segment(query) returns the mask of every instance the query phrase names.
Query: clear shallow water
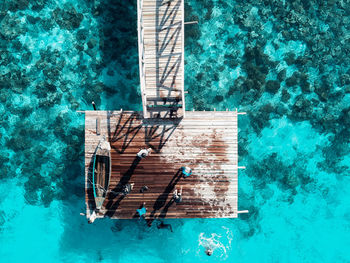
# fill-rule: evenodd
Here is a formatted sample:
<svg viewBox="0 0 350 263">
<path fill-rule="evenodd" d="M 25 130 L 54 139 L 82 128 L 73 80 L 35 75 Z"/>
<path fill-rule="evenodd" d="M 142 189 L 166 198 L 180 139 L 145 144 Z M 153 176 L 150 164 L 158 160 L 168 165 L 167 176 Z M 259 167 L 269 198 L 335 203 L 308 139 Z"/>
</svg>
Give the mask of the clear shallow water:
<svg viewBox="0 0 350 263">
<path fill-rule="evenodd" d="M 37 262 L 134 262 L 350 262 L 348 248 L 350 244 L 349 158 L 350 92 L 349 30 L 350 4 L 346 1 L 230 1 L 186 1 L 186 21 L 199 20 L 199 25 L 186 25 L 186 101 L 189 109 L 202 110 L 236 108 L 249 114 L 240 118 L 239 148 L 240 164 L 248 167 L 239 174 L 239 209 L 249 209 L 250 213 L 237 219 L 183 220 L 168 221 L 173 225 L 174 232 L 158 230 L 155 225 L 149 228 L 139 221 L 122 221 L 100 220 L 91 226 L 78 214 L 84 211 L 83 154 L 83 116 L 75 110 L 91 109 L 90 102 L 94 99 L 100 109 L 141 109 L 139 90 L 136 23 L 136 2 L 129 3 L 118 1 L 0 1 L 0 138 L 2 149 L 0 156 L 0 256 L 7 262 L 17 262 L 30 259 Z M 214 247 L 214 254 L 208 258 L 203 251 L 206 246 Z"/>
</svg>

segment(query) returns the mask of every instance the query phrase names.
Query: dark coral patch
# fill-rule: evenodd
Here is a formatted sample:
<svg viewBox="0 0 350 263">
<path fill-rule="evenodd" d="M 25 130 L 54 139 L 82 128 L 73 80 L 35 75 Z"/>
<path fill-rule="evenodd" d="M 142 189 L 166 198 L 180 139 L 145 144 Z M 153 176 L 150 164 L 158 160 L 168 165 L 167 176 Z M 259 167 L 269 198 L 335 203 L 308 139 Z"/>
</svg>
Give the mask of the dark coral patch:
<svg viewBox="0 0 350 263">
<path fill-rule="evenodd" d="M 75 8 L 67 6 L 63 9 L 57 8 L 52 12 L 52 16 L 53 18 L 59 26 L 63 29 L 72 30 L 78 28 L 83 19 L 83 14 L 77 12 Z"/>
</svg>

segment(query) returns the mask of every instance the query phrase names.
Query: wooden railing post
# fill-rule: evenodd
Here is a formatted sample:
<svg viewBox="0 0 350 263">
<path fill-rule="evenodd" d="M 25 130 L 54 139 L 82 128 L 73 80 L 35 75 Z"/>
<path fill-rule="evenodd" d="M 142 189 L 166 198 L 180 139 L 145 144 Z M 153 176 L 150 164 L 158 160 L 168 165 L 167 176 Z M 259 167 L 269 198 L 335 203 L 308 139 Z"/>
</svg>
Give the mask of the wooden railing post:
<svg viewBox="0 0 350 263">
<path fill-rule="evenodd" d="M 182 72 L 182 85 L 184 91 L 184 80 L 185 76 L 184 61 L 185 51 L 184 46 L 185 36 L 184 17 L 184 11 L 185 13 L 184 5 L 184 1 L 181 1 L 181 13 L 182 17 L 181 21 L 182 25 L 181 24 L 182 36 L 182 40 L 181 38 L 182 44 L 182 56 L 181 60 Z M 183 117 L 185 117 L 186 108 L 185 105 L 185 97 L 184 93 L 182 93 L 182 97 L 183 113 Z"/>
</svg>

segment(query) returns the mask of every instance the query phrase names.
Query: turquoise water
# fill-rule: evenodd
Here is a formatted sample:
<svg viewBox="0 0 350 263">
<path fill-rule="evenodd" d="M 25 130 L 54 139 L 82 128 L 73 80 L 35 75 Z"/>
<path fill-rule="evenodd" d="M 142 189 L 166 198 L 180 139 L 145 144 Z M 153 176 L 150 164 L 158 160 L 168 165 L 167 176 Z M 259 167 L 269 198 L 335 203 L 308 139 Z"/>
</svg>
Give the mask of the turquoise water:
<svg viewBox="0 0 350 263">
<path fill-rule="evenodd" d="M 186 103 L 189 110 L 237 109 L 247 112 L 247 116 L 239 116 L 239 144 L 240 164 L 248 168 L 239 174 L 239 209 L 249 209 L 250 213 L 237 219 L 219 219 L 167 220 L 172 224 L 174 232 L 157 229 L 155 223 L 150 229 L 140 221 L 115 221 L 104 219 L 89 225 L 79 213 L 84 211 L 84 117 L 77 110 L 91 109 L 91 100 L 95 101 L 99 109 L 120 109 L 141 110 L 141 101 L 139 89 L 136 21 L 136 2 L 104 0 L 88 1 L 0 0 L 0 140 L 2 148 L 0 155 L 0 262 L 48 262 L 244 262 L 350 262 L 350 178 L 350 59 L 349 54 L 350 44 L 350 1 L 226 1 L 186 1 L 186 21 L 199 20 L 199 25 L 186 25 Z M 205 256 L 204 249 L 211 246 L 215 251 L 211 257 Z"/>
</svg>

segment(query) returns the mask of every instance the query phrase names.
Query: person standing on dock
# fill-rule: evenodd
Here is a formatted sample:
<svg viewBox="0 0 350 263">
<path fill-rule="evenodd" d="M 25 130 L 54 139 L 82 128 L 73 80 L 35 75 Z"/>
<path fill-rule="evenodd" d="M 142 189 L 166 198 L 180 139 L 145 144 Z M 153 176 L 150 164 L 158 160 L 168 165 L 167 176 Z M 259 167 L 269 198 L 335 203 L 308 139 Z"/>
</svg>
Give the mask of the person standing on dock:
<svg viewBox="0 0 350 263">
<path fill-rule="evenodd" d="M 134 184 L 134 183 L 129 184 L 129 183 L 125 185 L 124 184 L 122 191 L 123 195 L 125 196 L 130 193 L 133 188 Z"/>
<path fill-rule="evenodd" d="M 142 205 L 139 209 L 136 210 L 140 217 L 140 219 L 142 218 L 146 218 L 145 217 L 147 210 L 145 206 L 146 204 L 144 201 Z"/>
<path fill-rule="evenodd" d="M 140 193 L 144 193 L 144 192 L 149 190 L 149 187 L 145 185 L 146 186 L 142 186 L 140 190 Z"/>
<path fill-rule="evenodd" d="M 145 158 L 151 154 L 152 149 L 150 148 L 146 149 L 142 149 L 137 153 L 137 157 L 141 158 L 141 159 Z"/>
<path fill-rule="evenodd" d="M 184 178 L 189 177 L 192 173 L 192 171 L 190 167 L 184 166 L 185 167 L 181 167 L 181 170 Z"/>
<path fill-rule="evenodd" d="M 182 186 L 181 189 L 178 193 L 177 189 L 174 191 L 173 196 L 174 202 L 178 204 L 178 203 L 182 202 Z"/>
</svg>

